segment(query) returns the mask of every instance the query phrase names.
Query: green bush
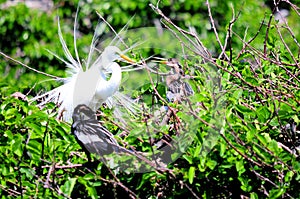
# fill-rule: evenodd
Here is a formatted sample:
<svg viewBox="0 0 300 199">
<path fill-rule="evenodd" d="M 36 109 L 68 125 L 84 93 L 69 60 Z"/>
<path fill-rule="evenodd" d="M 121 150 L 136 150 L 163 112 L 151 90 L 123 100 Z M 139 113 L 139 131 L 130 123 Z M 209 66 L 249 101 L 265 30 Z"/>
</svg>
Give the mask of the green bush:
<svg viewBox="0 0 300 199">
<path fill-rule="evenodd" d="M 199 50 L 189 54 L 193 59 L 182 57 L 180 62 L 186 64 L 186 74 L 196 77 L 190 81 L 197 92 L 192 99 L 200 102 L 199 124 L 194 130 L 195 137 L 191 145 L 180 158 L 168 166 L 169 171 L 155 171 L 139 174 L 128 174 L 123 172 L 113 175 L 109 169 L 95 160 L 92 164 L 87 162 L 86 156 L 70 131 L 70 124 L 58 121 L 55 114 L 56 106 L 50 103 L 41 111 L 36 105 L 12 96 L 15 92 L 21 92 L 30 98 L 41 91 L 48 91 L 61 83 L 53 81 L 46 81 L 50 77 L 35 73 L 4 57 L 0 61 L 1 76 L 0 107 L 0 138 L 1 142 L 0 169 L 0 195 L 4 198 L 22 197 L 55 198 L 113 198 L 185 198 L 300 198 L 299 191 L 300 173 L 299 152 L 300 139 L 299 128 L 300 97 L 299 70 L 299 15 L 296 11 L 297 1 L 292 3 L 280 2 L 279 7 L 288 7 L 290 11 L 286 24 L 274 20 L 274 14 L 266 2 L 249 1 L 209 1 L 209 8 L 206 1 L 161 1 L 158 8 L 165 14 L 165 18 L 148 4 L 157 2 L 139 1 L 97 1 L 81 1 L 80 5 L 77 48 L 80 52 L 87 53 L 94 30 L 99 20 L 96 10 L 118 31 L 134 16 L 128 28 L 153 26 L 155 20 L 162 18 L 162 22 L 181 37 L 187 36 L 191 40 L 183 40 L 184 45 L 191 46 L 191 41 L 198 44 L 192 48 Z M 54 8 L 46 12 L 26 7 L 22 4 L 2 9 L 0 16 L 0 51 L 17 60 L 41 71 L 60 77 L 65 76 L 65 66 L 45 49 L 47 49 L 62 57 L 63 53 L 57 34 L 57 16 L 59 16 L 65 40 L 71 52 L 74 52 L 73 39 L 73 25 L 78 1 L 54 1 Z M 213 54 L 204 58 L 199 55 L 201 51 L 198 40 Z M 151 84 L 145 85 L 135 94 L 144 93 L 152 94 L 154 90 Z M 208 85 L 204 76 L 211 75 L 212 71 L 219 85 Z M 217 121 L 213 114 L 224 114 L 224 121 Z M 208 136 L 214 126 L 217 132 L 215 139 Z M 224 112 L 216 112 L 219 103 L 225 108 Z M 107 125 L 110 130 L 119 131 L 118 126 Z M 209 153 L 202 152 L 203 147 L 210 147 Z M 131 141 L 138 147 L 146 147 L 140 143 Z M 178 26 L 191 33 L 181 33 Z M 194 28 L 199 34 L 195 35 L 189 28 Z M 212 29 L 212 18 L 216 29 Z M 165 19 L 170 19 L 177 27 Z M 215 69 L 204 73 L 209 68 Z M 165 88 L 161 87 L 162 96 Z"/>
</svg>

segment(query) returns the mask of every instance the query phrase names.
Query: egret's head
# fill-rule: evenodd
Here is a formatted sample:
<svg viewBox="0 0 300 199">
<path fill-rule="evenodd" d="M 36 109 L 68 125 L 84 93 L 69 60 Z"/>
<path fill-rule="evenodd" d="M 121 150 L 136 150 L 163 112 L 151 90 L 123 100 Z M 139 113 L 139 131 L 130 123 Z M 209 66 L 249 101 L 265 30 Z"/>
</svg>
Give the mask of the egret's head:
<svg viewBox="0 0 300 199">
<path fill-rule="evenodd" d="M 121 52 L 121 51 L 118 47 L 114 46 L 107 46 L 104 50 L 102 54 L 102 63 L 104 68 L 109 67 L 109 65 L 113 62 L 117 60 L 124 60 L 130 63 L 135 63 L 135 62 Z"/>
<path fill-rule="evenodd" d="M 115 46 L 109 46 L 105 48 L 102 54 L 102 62 L 105 66 L 106 65 L 119 59 L 120 59 L 120 54 L 122 54 L 119 48 Z"/>
</svg>

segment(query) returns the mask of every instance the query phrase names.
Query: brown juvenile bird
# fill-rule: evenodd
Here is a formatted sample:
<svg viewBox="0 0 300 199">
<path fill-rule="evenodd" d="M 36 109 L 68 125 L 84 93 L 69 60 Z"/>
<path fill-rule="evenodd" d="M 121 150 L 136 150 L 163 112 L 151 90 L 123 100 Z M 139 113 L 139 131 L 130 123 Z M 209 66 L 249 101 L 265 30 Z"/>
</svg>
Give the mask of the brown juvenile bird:
<svg viewBox="0 0 300 199">
<path fill-rule="evenodd" d="M 184 81 L 184 79 L 187 79 L 181 66 L 177 59 L 173 58 L 171 58 L 166 61 L 160 63 L 165 64 L 171 68 L 170 72 L 169 73 L 166 77 L 167 92 L 166 95 L 167 99 L 169 102 L 180 103 L 186 100 L 186 97 L 190 96 L 194 94 L 194 92 L 190 84 Z M 176 115 L 177 110 L 175 109 L 171 109 L 165 106 L 164 107 L 166 111 L 160 123 L 161 126 L 168 124 L 171 124 L 169 129 L 175 129 L 176 132 L 178 128 L 180 122 L 178 119 Z M 170 147 L 172 148 L 170 144 L 171 143 L 173 139 L 171 138 L 170 134 L 166 134 L 157 140 L 154 140 L 155 146 L 159 149 L 165 150 L 162 148 L 166 147 L 168 149 L 166 150 L 171 150 Z M 170 122 L 171 118 L 174 118 L 173 122 Z"/>
<path fill-rule="evenodd" d="M 181 102 L 185 97 L 190 96 L 194 94 L 194 92 L 190 84 L 182 80 L 186 78 L 183 70 L 181 65 L 178 61 L 178 60 L 174 58 L 171 58 L 164 62 L 167 66 L 171 67 L 171 69 L 170 74 L 166 76 L 166 84 L 168 88 L 167 95 L 167 97 L 168 101 L 173 102 Z"/>
</svg>

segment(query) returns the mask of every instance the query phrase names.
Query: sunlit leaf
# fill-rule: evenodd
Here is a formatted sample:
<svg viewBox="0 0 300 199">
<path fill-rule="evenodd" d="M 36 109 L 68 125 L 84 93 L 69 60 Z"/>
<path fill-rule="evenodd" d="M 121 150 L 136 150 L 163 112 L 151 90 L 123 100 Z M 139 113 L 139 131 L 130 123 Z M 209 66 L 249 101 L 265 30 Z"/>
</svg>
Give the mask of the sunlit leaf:
<svg viewBox="0 0 300 199">
<path fill-rule="evenodd" d="M 193 184 L 193 182 L 195 175 L 195 167 L 190 167 L 188 173 L 188 179 L 190 184 Z"/>
</svg>

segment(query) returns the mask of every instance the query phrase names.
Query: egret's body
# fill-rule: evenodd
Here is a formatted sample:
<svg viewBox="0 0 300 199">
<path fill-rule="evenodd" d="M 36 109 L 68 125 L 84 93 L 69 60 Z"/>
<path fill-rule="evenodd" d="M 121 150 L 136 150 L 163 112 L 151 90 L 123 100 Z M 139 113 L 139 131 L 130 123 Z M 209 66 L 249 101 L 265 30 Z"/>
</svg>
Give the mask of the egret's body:
<svg viewBox="0 0 300 199">
<path fill-rule="evenodd" d="M 89 106 L 94 111 L 104 102 L 110 97 L 114 95 L 118 89 L 120 85 L 122 77 L 122 72 L 120 67 L 117 63 L 113 62 L 109 62 L 104 65 L 99 67 L 92 67 L 85 71 L 79 71 L 78 75 L 76 76 L 76 80 L 74 88 L 74 107 L 80 104 L 85 104 Z M 103 73 L 105 69 L 112 74 L 108 81 Z M 106 51 L 114 48 L 111 47 L 107 47 L 101 56 L 105 56 Z"/>
</svg>

